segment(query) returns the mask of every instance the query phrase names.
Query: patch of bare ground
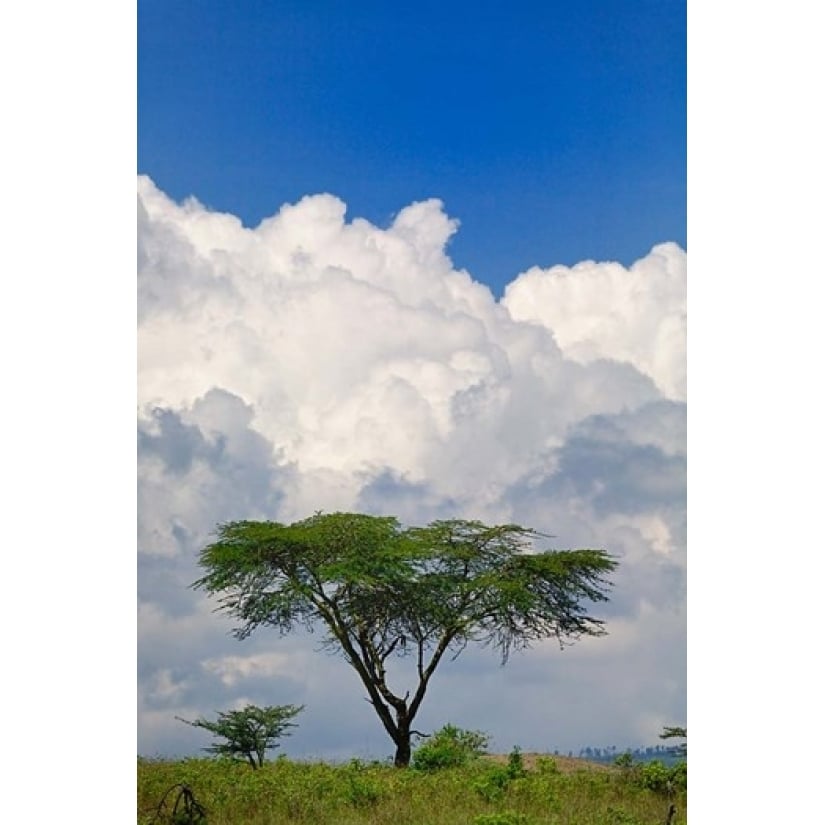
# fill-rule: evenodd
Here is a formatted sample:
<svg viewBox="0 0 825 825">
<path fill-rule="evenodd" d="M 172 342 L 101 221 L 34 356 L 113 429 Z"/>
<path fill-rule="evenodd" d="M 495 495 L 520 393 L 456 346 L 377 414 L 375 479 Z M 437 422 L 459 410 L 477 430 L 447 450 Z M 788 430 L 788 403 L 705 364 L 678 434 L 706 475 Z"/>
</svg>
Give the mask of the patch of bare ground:
<svg viewBox="0 0 825 825">
<path fill-rule="evenodd" d="M 589 761 L 585 759 L 544 753 L 524 752 L 521 755 L 524 766 L 527 770 L 535 770 L 538 758 L 553 760 L 561 773 L 574 773 L 580 771 L 607 772 L 615 772 L 617 768 L 611 765 Z M 487 754 L 483 758 L 502 764 L 508 764 L 509 754 Z"/>
</svg>

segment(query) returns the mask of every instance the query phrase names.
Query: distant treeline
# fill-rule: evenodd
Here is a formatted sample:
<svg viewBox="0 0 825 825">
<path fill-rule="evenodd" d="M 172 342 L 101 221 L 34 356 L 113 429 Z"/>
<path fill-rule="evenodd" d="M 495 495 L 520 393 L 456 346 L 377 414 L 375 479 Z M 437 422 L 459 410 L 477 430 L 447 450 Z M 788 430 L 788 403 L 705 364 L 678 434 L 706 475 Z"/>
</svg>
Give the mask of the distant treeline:
<svg viewBox="0 0 825 825">
<path fill-rule="evenodd" d="M 567 756 L 572 757 L 576 756 L 591 761 L 608 764 L 612 764 L 616 758 L 626 753 L 630 753 L 635 762 L 646 762 L 658 760 L 667 765 L 673 765 L 682 758 L 674 747 L 669 745 L 657 745 L 641 748 L 620 748 L 616 746 L 602 747 L 587 747 L 580 749 L 578 753 L 568 751 Z M 560 751 L 556 750 L 554 755 L 562 755 Z"/>
</svg>

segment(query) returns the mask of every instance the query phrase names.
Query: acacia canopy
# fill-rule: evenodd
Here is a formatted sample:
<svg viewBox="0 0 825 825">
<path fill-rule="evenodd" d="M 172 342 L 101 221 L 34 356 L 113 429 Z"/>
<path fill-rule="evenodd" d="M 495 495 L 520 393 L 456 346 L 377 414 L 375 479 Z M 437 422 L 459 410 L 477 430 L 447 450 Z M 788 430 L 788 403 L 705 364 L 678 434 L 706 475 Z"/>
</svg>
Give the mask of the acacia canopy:
<svg viewBox="0 0 825 825">
<path fill-rule="evenodd" d="M 263 766 L 266 751 L 279 746 L 277 741 L 280 737 L 290 735 L 287 729 L 297 726 L 290 720 L 303 710 L 303 706 L 288 705 L 260 707 L 248 705 L 241 709 L 218 713 L 218 719 L 213 721 L 202 718 L 192 721 L 176 717 L 186 724 L 208 730 L 220 739 L 204 750 L 220 755 L 235 758 L 244 757 L 253 769 Z"/>
<path fill-rule="evenodd" d="M 495 647 L 504 665 L 511 652 L 529 647 L 535 641 L 554 636 L 562 645 L 585 635 L 604 635 L 603 621 L 587 614 L 590 603 L 605 601 L 610 584 L 606 577 L 617 565 L 603 550 L 585 549 L 536 552 L 533 543 L 548 536 L 518 525 L 487 526 L 477 521 L 451 520 L 433 522 L 425 527 L 403 527 L 396 518 L 344 513 L 320 514 L 290 525 L 271 522 L 238 521 L 219 525 L 215 540 L 201 551 L 199 562 L 206 574 L 192 585 L 218 597 L 218 608 L 238 620 L 234 635 L 243 639 L 259 626 L 270 626 L 286 635 L 297 626 L 325 629 L 324 643 L 343 656 L 358 674 L 383 725 L 396 746 L 395 763 L 401 767 L 409 764 L 412 726 L 434 672 L 448 650 L 457 656 L 469 642 Z M 415 664 L 415 683 L 403 694 L 389 687 L 386 665 L 393 656 L 412 656 Z"/>
</svg>

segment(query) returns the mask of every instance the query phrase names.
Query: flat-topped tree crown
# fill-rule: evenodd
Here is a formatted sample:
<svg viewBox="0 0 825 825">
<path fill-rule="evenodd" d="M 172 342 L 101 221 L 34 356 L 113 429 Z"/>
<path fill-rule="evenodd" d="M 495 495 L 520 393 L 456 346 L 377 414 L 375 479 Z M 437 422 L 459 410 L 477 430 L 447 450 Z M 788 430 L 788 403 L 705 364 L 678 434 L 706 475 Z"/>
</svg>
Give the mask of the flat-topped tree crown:
<svg viewBox="0 0 825 825">
<path fill-rule="evenodd" d="M 602 550 L 586 549 L 536 552 L 535 541 L 550 537 L 515 524 L 488 526 L 477 521 L 457 520 L 435 521 L 425 527 L 403 527 L 396 518 L 344 513 L 318 514 L 293 524 L 241 521 L 218 526 L 215 540 L 201 551 L 199 562 L 207 573 L 192 585 L 218 597 L 218 608 L 239 621 L 234 634 L 243 639 L 259 626 L 271 626 L 285 634 L 301 625 L 311 629 L 320 623 L 326 632 L 325 644 L 339 653 L 356 670 L 381 721 L 396 746 L 396 765 L 409 764 L 412 725 L 434 672 L 448 649 L 458 655 L 469 642 L 494 646 L 505 664 L 511 652 L 529 647 L 535 641 L 554 636 L 562 645 L 585 635 L 604 635 L 603 621 L 588 615 L 589 604 L 606 600 L 615 560 Z M 417 682 L 402 696 L 388 687 L 386 667 L 390 657 L 410 655 L 415 658 Z"/>
</svg>

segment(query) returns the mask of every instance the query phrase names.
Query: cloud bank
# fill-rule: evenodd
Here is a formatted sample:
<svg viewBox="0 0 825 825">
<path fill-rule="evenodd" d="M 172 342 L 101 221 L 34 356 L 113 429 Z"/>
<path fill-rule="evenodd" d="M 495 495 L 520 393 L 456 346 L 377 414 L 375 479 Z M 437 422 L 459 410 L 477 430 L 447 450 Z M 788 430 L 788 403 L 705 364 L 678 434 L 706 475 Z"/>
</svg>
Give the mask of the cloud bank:
<svg viewBox="0 0 825 825">
<path fill-rule="evenodd" d="M 146 755 L 193 753 L 205 744 L 204 734 L 174 721 L 248 702 L 307 704 L 298 729 L 284 744 L 289 753 L 330 757 L 390 753 L 390 744 L 344 661 L 316 652 L 312 636 L 281 639 L 262 630 L 241 644 L 227 635 L 230 626 L 190 584 L 197 576 L 196 555 L 220 520 L 253 518 L 293 521 L 317 511 L 352 510 L 395 515 L 413 524 L 451 516 L 522 524 L 554 534 L 556 547 L 600 546 L 620 557 L 612 601 L 603 609 L 610 634 L 560 651 L 548 642 L 500 667 L 489 652 L 469 651 L 437 673 L 420 719 L 422 729 L 450 722 L 492 732 L 495 746 L 569 750 L 589 745 L 652 743 L 663 725 L 685 721 L 685 253 L 674 244 L 662 243 L 628 269 L 614 263 L 587 262 L 571 267 L 533 268 L 513 279 L 500 303 L 465 271 L 455 269 L 445 249 L 458 226 L 436 199 L 403 208 L 386 229 L 346 215 L 346 205 L 331 195 L 304 197 L 251 229 L 190 199 L 178 205 L 142 175 L 138 180 L 138 350 L 139 752 Z"/>
</svg>

